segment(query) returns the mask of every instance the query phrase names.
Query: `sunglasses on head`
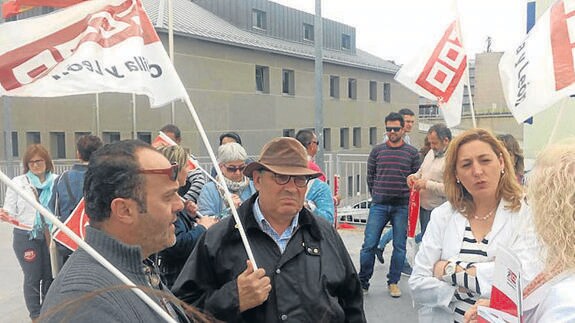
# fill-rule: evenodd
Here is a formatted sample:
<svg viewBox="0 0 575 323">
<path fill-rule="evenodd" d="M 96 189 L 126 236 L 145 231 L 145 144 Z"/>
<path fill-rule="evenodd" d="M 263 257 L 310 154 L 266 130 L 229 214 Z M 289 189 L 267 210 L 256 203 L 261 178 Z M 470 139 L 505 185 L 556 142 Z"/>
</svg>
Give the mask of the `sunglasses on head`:
<svg viewBox="0 0 575 323">
<path fill-rule="evenodd" d="M 168 176 L 170 180 L 174 181 L 177 179 L 179 171 L 179 165 L 176 163 L 172 163 L 172 164 L 169 168 L 161 169 L 140 169 L 139 168 L 138 173 L 145 174 L 163 174 Z"/>
<path fill-rule="evenodd" d="M 241 165 L 243 166 L 224 166 L 228 172 L 233 173 L 237 172 L 238 171 L 243 172 L 243 171 L 246 167 L 246 165 Z"/>
<path fill-rule="evenodd" d="M 389 132 L 398 132 L 403 128 L 399 127 L 386 127 L 386 131 Z"/>
</svg>

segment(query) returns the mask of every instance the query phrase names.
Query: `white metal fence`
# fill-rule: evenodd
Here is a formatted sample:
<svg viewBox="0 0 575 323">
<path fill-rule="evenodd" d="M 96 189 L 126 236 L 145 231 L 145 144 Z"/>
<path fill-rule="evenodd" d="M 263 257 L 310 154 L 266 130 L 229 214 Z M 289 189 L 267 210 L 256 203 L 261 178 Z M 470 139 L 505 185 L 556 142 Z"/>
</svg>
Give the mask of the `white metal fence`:
<svg viewBox="0 0 575 323">
<path fill-rule="evenodd" d="M 324 159 L 324 172 L 333 191 L 334 187 L 334 176 L 339 175 L 339 194 L 342 198 L 340 206 L 352 205 L 368 198 L 366 179 L 367 154 L 325 154 Z M 0 170 L 9 176 L 16 176 L 22 173 L 21 161 L 14 161 L 10 163 L 4 161 L 0 161 Z M 71 168 L 76 160 L 54 160 L 55 173 L 59 174 Z M 212 167 L 208 157 L 198 157 L 198 161 L 203 168 L 210 172 Z M 0 183 L 0 203 L 3 204 L 6 188 L 6 184 Z"/>
</svg>

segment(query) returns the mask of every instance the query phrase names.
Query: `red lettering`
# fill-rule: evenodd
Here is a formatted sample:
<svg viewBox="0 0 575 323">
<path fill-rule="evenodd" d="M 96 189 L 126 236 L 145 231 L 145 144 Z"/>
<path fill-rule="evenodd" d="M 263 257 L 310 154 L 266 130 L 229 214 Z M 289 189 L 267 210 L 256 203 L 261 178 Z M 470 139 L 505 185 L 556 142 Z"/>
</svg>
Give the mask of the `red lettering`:
<svg viewBox="0 0 575 323">
<path fill-rule="evenodd" d="M 574 16 L 575 12 L 573 11 L 566 13 L 565 10 L 565 5 L 563 1 L 558 1 L 552 7 L 550 13 L 550 34 L 555 81 L 555 89 L 558 91 L 569 86 L 575 82 L 575 71 L 572 51 L 574 47 L 574 43 L 571 43 L 569 35 L 568 19 Z"/>
</svg>

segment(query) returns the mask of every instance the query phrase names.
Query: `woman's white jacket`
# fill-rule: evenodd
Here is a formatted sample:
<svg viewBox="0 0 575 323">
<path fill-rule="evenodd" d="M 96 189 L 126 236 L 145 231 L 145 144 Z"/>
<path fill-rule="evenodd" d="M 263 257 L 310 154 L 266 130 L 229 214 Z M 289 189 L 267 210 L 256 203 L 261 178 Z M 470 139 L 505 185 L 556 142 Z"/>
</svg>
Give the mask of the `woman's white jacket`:
<svg viewBox="0 0 575 323">
<path fill-rule="evenodd" d="M 451 203 L 447 202 L 432 210 L 431 219 L 416 257 L 412 275 L 409 280 L 409 284 L 414 304 L 419 309 L 419 322 L 453 322 L 454 304 L 451 303 L 456 287 L 434 277 L 433 272 L 434 264 L 440 260 L 447 260 L 458 255 L 461 248 L 466 222 L 466 218 L 452 207 Z M 521 208 L 518 212 L 512 212 L 504 208 L 507 202 L 503 201 L 498 206 L 491 231 L 488 235 L 489 239 L 489 246 L 487 252 L 489 258 L 495 259 L 498 245 L 506 245 L 521 259 L 523 277 L 529 281 L 541 270 L 542 264 L 539 260 L 540 245 L 536 237 L 532 223 L 530 211 L 527 206 L 522 203 Z M 494 265 L 493 261 L 475 264 L 482 299 L 490 297 Z"/>
</svg>

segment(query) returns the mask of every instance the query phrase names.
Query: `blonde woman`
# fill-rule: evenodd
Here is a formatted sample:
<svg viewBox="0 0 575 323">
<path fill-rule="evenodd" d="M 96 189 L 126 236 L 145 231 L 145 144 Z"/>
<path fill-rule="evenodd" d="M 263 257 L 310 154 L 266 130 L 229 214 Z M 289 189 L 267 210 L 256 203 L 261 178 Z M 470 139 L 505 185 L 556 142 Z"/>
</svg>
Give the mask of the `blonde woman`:
<svg viewBox="0 0 575 323">
<path fill-rule="evenodd" d="M 516 180 L 513 166 L 508 153 L 501 143 L 489 131 L 482 129 L 469 129 L 454 139 L 447 150 L 444 175 L 444 185 L 448 202 L 434 209 L 431 215 L 431 219 L 415 259 L 415 265 L 409 283 L 414 302 L 418 305 L 420 322 L 463 322 L 465 311 L 471 307 L 480 296 L 486 297 L 490 294 L 495 256 L 498 246 L 502 244 L 516 247 L 519 257 L 523 260 L 527 275 L 533 275 L 535 270 L 531 261 L 537 248 L 533 234 L 527 236 L 529 214 L 523 202 L 522 190 Z"/>
</svg>

